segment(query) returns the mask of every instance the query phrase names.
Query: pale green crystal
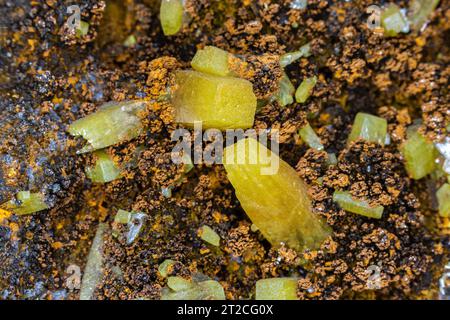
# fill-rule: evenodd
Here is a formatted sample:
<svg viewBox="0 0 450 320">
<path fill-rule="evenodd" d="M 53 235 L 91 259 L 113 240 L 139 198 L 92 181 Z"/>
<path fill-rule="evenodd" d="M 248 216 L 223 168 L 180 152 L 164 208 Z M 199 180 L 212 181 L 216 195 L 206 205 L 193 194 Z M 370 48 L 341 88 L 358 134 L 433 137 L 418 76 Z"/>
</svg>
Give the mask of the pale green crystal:
<svg viewBox="0 0 450 320">
<path fill-rule="evenodd" d="M 335 191 L 333 195 L 333 201 L 339 204 L 340 207 L 346 211 L 372 218 L 381 219 L 384 210 L 384 206 L 379 206 L 371 207 L 368 202 L 354 199 L 349 192 L 339 191 Z"/>
<path fill-rule="evenodd" d="M 361 139 L 371 142 L 375 142 L 383 146 L 385 145 L 387 132 L 387 122 L 385 119 L 372 115 L 364 113 L 358 113 L 355 118 L 351 133 L 348 139 L 349 142 L 354 141 Z"/>
<path fill-rule="evenodd" d="M 298 279 L 294 278 L 272 278 L 268 279 L 264 279 L 256 281 L 256 300 L 298 300 L 297 293 Z"/>
<path fill-rule="evenodd" d="M 68 130 L 71 135 L 76 136 L 81 136 L 89 142 L 80 152 L 88 152 L 100 149 L 122 142 L 136 138 L 143 130 L 142 124 L 138 114 L 145 109 L 145 101 L 129 101 L 127 102 L 116 102 L 108 103 L 100 107 L 98 111 L 76 121 L 71 124 Z"/>
<path fill-rule="evenodd" d="M 166 36 L 174 35 L 179 32 L 181 28 L 183 23 L 183 19 L 184 9 L 182 0 L 162 0 L 160 10 L 160 19 L 163 32 Z"/>
<path fill-rule="evenodd" d="M 308 122 L 303 128 L 299 130 L 299 134 L 303 141 L 310 147 L 317 150 L 323 150 L 324 148 L 319 138 Z"/>
<path fill-rule="evenodd" d="M 203 50 L 198 50 L 193 59 L 191 63 L 192 68 L 197 71 L 219 76 L 226 76 L 230 74 L 228 59 L 229 57 L 229 53 L 219 48 L 212 46 L 206 46 Z"/>
<path fill-rule="evenodd" d="M 90 179 L 95 183 L 105 183 L 110 182 L 117 179 L 121 177 L 121 172 L 118 166 L 114 162 L 110 155 L 108 155 L 104 150 L 99 150 L 94 153 L 96 160 L 95 165 L 91 167 L 86 167 L 86 176 Z"/>
<path fill-rule="evenodd" d="M 381 24 L 384 29 L 384 34 L 389 37 L 393 37 L 398 35 L 400 33 L 405 33 L 409 32 L 409 24 L 406 18 L 401 11 L 399 7 L 395 3 L 391 3 L 382 11 L 381 16 Z"/>
<path fill-rule="evenodd" d="M 296 101 L 299 103 L 303 103 L 307 101 L 307 100 L 310 96 L 317 82 L 317 77 L 313 76 L 302 81 L 300 85 L 297 89 L 295 95 Z"/>
<path fill-rule="evenodd" d="M 439 212 L 440 216 L 445 217 L 450 217 L 450 184 L 446 183 L 438 190 L 436 195 L 438 200 L 439 208 Z"/>
<path fill-rule="evenodd" d="M 219 246 L 220 244 L 220 236 L 212 229 L 208 226 L 204 225 L 199 229 L 198 233 L 201 239 L 209 243 L 214 246 Z"/>
<path fill-rule="evenodd" d="M 408 133 L 408 137 L 405 143 L 401 146 L 400 150 L 404 158 L 406 170 L 411 178 L 418 180 L 433 172 L 435 169 L 436 165 L 435 161 L 437 156 L 437 151 L 433 144 L 429 141 L 421 134 L 416 130 L 410 130 Z"/>
<path fill-rule="evenodd" d="M 16 194 L 16 199 L 10 201 L 2 205 L 2 209 L 13 212 L 14 214 L 21 215 L 26 215 L 30 214 L 47 209 L 48 209 L 48 205 L 44 201 L 44 196 L 40 193 L 32 193 L 29 191 L 21 191 Z"/>
</svg>

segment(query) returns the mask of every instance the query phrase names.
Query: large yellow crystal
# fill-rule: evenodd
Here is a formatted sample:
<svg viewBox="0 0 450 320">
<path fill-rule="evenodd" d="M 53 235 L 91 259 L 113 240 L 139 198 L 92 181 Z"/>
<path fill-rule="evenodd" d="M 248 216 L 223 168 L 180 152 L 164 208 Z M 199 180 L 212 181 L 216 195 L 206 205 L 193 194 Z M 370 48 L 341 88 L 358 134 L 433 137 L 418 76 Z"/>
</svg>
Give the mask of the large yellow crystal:
<svg viewBox="0 0 450 320">
<path fill-rule="evenodd" d="M 309 249 L 317 249 L 330 234 L 330 229 L 321 219 L 312 212 L 311 203 L 307 193 L 307 187 L 292 167 L 263 145 L 253 138 L 245 138 L 224 150 L 224 165 L 229 179 L 235 189 L 236 195 L 245 211 L 253 222 L 272 245 L 277 246 L 284 242 L 296 250 Z"/>
<path fill-rule="evenodd" d="M 203 129 L 216 128 L 221 130 L 239 128 L 245 129 L 253 126 L 254 118 L 257 104 L 257 100 L 253 90 L 252 84 L 246 80 L 237 78 L 211 75 L 195 71 L 178 71 L 176 74 L 176 89 L 173 96 L 173 104 L 175 108 L 176 122 L 192 127 L 195 122 L 202 122 Z"/>
</svg>

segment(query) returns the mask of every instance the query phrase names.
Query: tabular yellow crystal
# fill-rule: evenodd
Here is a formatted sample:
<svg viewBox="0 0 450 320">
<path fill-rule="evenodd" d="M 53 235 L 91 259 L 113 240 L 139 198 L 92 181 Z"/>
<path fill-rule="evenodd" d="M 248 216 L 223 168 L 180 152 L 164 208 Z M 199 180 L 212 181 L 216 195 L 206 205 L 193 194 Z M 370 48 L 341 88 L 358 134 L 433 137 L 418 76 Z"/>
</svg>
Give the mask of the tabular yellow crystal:
<svg viewBox="0 0 450 320">
<path fill-rule="evenodd" d="M 13 212 L 14 214 L 21 215 L 25 215 L 30 214 L 47 209 L 48 209 L 48 205 L 44 201 L 44 196 L 40 193 L 32 193 L 29 191 L 19 191 L 16 196 L 17 202 L 16 200 L 12 200 L 2 205 L 2 209 Z"/>
<path fill-rule="evenodd" d="M 410 2 L 409 15 L 409 20 L 414 30 L 420 30 L 424 25 L 427 21 L 439 3 L 439 0 L 413 0 Z"/>
<path fill-rule="evenodd" d="M 176 121 L 189 126 L 193 126 L 195 122 L 202 122 L 203 128 L 231 129 L 236 128 L 240 128 L 245 129 L 253 126 L 254 118 L 256 110 L 257 100 L 253 92 L 252 84 L 248 81 L 243 79 L 210 75 L 194 71 L 177 71 L 176 76 L 177 88 L 174 93 L 173 100 L 176 116 Z"/>
<path fill-rule="evenodd" d="M 212 229 L 208 226 L 204 225 L 198 230 L 198 234 L 202 240 L 209 243 L 214 246 L 219 246 L 220 244 L 220 236 Z"/>
<path fill-rule="evenodd" d="M 229 53 L 219 48 L 212 46 L 207 46 L 202 50 L 198 50 L 196 54 L 191 62 L 191 65 L 194 70 L 214 75 L 222 76 L 226 76 L 230 74 L 229 65 L 228 63 Z"/>
<path fill-rule="evenodd" d="M 160 17 L 161 25 L 163 29 L 163 33 L 167 36 L 176 34 L 182 28 L 184 9 L 183 4 L 181 0 L 162 0 L 160 10 Z"/>
<path fill-rule="evenodd" d="M 173 276 L 168 278 L 168 287 L 176 292 L 190 289 L 193 285 L 194 284 L 190 281 L 178 276 Z"/>
<path fill-rule="evenodd" d="M 170 259 L 166 259 L 159 265 L 158 270 L 159 274 L 163 277 L 167 277 L 170 273 L 172 270 L 176 262 Z"/>
<path fill-rule="evenodd" d="M 317 78 L 318 77 L 314 76 L 312 77 L 304 79 L 297 89 L 295 95 L 296 100 L 298 103 L 302 103 L 306 102 L 308 98 L 309 98 L 317 82 Z"/>
<path fill-rule="evenodd" d="M 141 120 L 137 114 L 145 109 L 145 101 L 128 101 L 126 102 L 114 102 L 108 103 L 100 107 L 98 111 L 74 122 L 70 125 L 68 130 L 71 135 L 76 136 L 81 136 L 90 143 L 79 152 L 88 152 L 104 148 L 118 143 L 136 138 L 143 131 Z"/>
<path fill-rule="evenodd" d="M 320 139 L 308 122 L 303 128 L 299 130 L 299 133 L 303 141 L 308 144 L 308 146 L 317 150 L 324 150 L 324 146 L 322 144 Z"/>
<path fill-rule="evenodd" d="M 256 281 L 256 300 L 297 300 L 297 292 L 298 280 L 295 278 L 273 278 L 269 279 L 264 279 Z"/>
<path fill-rule="evenodd" d="M 131 221 L 132 215 L 132 213 L 121 209 L 119 209 L 114 219 L 114 222 L 122 224 L 127 224 Z"/>
<path fill-rule="evenodd" d="M 408 133 L 408 137 L 405 143 L 401 146 L 400 150 L 405 160 L 405 168 L 411 178 L 418 180 L 433 172 L 436 167 L 435 161 L 437 156 L 437 151 L 432 143 L 430 142 L 416 130 L 410 130 Z"/>
<path fill-rule="evenodd" d="M 80 21 L 80 23 L 78 27 L 77 27 L 75 31 L 76 31 L 76 35 L 79 39 L 80 38 L 88 34 L 90 25 L 89 24 L 89 23 L 84 21 Z"/>
<path fill-rule="evenodd" d="M 397 5 L 392 3 L 385 8 L 381 14 L 381 23 L 384 29 L 385 36 L 390 37 L 394 37 L 401 33 L 409 33 L 409 25 L 407 20 Z"/>
<path fill-rule="evenodd" d="M 85 171 L 88 178 L 92 180 L 92 182 L 97 183 L 105 183 L 110 182 L 117 179 L 121 177 L 121 171 L 108 154 L 105 151 L 101 150 L 95 152 L 95 156 L 97 157 L 95 165 L 92 167 L 87 167 Z"/>
<path fill-rule="evenodd" d="M 307 187 L 297 174 L 295 170 L 273 153 L 253 138 L 247 138 L 240 141 L 224 150 L 224 164 L 228 177 L 234 188 L 241 205 L 252 221 L 259 229 L 264 236 L 272 245 L 277 246 L 284 242 L 294 249 L 301 250 L 306 248 L 313 249 L 320 247 L 321 243 L 331 234 L 327 225 L 317 216 L 312 211 L 310 200 L 307 194 Z"/>
<path fill-rule="evenodd" d="M 437 196 L 439 207 L 439 212 L 440 216 L 445 217 L 450 217 L 450 184 L 444 184 L 437 192 Z"/>
<path fill-rule="evenodd" d="M 352 129 L 348 139 L 349 142 L 354 141 L 361 139 L 372 142 L 375 142 L 383 146 L 385 145 L 386 138 L 387 132 L 387 121 L 384 119 L 373 115 L 360 112 L 356 115 Z"/>
<path fill-rule="evenodd" d="M 384 210 L 384 206 L 379 206 L 371 207 L 368 202 L 359 200 L 355 200 L 349 192 L 339 191 L 335 191 L 333 195 L 333 201 L 339 204 L 340 207 L 346 211 L 362 215 L 368 217 L 372 218 L 381 219 Z"/>
<path fill-rule="evenodd" d="M 189 287 L 188 287 L 183 290 L 176 291 L 165 288 L 162 292 L 161 300 L 225 300 L 225 294 L 223 288 L 219 282 L 213 280 L 201 281 L 203 282 L 194 283 Z"/>
</svg>

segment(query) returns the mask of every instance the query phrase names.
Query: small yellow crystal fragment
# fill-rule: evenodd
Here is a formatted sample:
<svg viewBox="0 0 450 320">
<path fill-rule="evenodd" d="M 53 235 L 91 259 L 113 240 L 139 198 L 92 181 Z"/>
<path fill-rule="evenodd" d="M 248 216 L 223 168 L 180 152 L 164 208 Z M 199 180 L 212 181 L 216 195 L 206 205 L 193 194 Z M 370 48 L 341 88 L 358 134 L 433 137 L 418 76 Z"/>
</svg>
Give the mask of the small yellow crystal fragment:
<svg viewBox="0 0 450 320">
<path fill-rule="evenodd" d="M 72 136 L 81 136 L 89 142 L 83 149 L 79 151 L 80 153 L 93 151 L 136 138 L 143 130 L 139 113 L 145 110 L 146 101 L 128 101 L 124 102 L 112 102 L 104 104 L 95 112 L 74 122 L 69 126 L 68 131 Z"/>
<path fill-rule="evenodd" d="M 48 209 L 48 205 L 44 201 L 44 196 L 40 193 L 32 193 L 29 191 L 21 191 L 16 194 L 16 199 L 10 201 L 2 205 L 2 210 L 10 211 L 17 215 L 26 215 L 30 214 L 47 209 Z"/>
<path fill-rule="evenodd" d="M 222 76 L 226 76 L 230 74 L 229 66 L 228 63 L 229 53 L 219 48 L 212 46 L 206 46 L 204 49 L 198 50 L 196 54 L 191 62 L 191 65 L 194 70 L 214 75 Z"/>
<path fill-rule="evenodd" d="M 94 166 L 90 167 L 86 167 L 85 171 L 88 178 L 92 180 L 92 182 L 97 183 L 105 183 L 113 181 L 117 179 L 121 178 L 121 171 L 119 167 L 115 163 L 109 154 L 108 154 L 103 150 L 99 150 L 95 152 L 96 162 Z"/>
<path fill-rule="evenodd" d="M 272 152 L 253 138 L 249 138 L 241 140 L 224 150 L 224 164 L 228 177 L 234 188 L 241 205 L 252 221 L 271 244 L 275 246 L 285 243 L 294 249 L 301 250 L 306 248 L 317 249 L 330 234 L 330 229 L 320 218 L 313 213 L 306 186 L 294 169 Z"/>
<path fill-rule="evenodd" d="M 224 77 L 206 74 L 195 71 L 177 71 L 176 76 L 177 88 L 174 93 L 173 98 L 173 104 L 175 108 L 176 122 L 189 126 L 193 126 L 195 122 L 202 122 L 203 129 L 216 128 L 221 130 L 237 128 L 245 129 L 253 126 L 254 118 L 256 110 L 257 100 L 253 90 L 253 86 L 249 81 L 242 79 L 230 77 Z"/>
<path fill-rule="evenodd" d="M 219 246 L 220 244 L 220 236 L 212 229 L 209 226 L 205 225 L 201 227 L 200 227 L 198 231 L 198 234 L 201 239 L 210 244 L 214 246 Z"/>
<path fill-rule="evenodd" d="M 162 0 L 160 10 L 160 19 L 163 30 L 164 35 L 168 36 L 171 35 L 175 35 L 182 28 L 184 9 L 183 5 L 182 0 Z"/>
<path fill-rule="evenodd" d="M 298 279 L 294 278 L 273 278 L 269 279 L 264 279 L 256 281 L 256 300 L 297 300 L 297 293 Z"/>
</svg>

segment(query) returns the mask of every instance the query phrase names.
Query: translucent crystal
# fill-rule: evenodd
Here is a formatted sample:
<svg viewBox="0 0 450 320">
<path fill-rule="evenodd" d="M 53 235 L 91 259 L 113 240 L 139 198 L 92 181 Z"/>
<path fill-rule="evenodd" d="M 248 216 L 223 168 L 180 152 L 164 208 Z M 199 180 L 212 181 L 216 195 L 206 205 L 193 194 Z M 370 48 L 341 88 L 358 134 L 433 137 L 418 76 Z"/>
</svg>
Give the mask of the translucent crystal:
<svg viewBox="0 0 450 320">
<path fill-rule="evenodd" d="M 173 267 L 175 263 L 176 262 L 170 259 L 166 259 L 159 265 L 158 270 L 158 271 L 163 278 L 167 277 Z"/>
<path fill-rule="evenodd" d="M 160 10 L 160 19 L 163 32 L 166 36 L 174 35 L 179 32 L 181 28 L 183 23 L 183 19 L 184 9 L 182 0 L 162 0 Z"/>
<path fill-rule="evenodd" d="M 280 89 L 277 95 L 276 94 L 276 99 L 279 105 L 283 107 L 293 103 L 294 101 L 295 88 L 289 78 L 286 74 L 284 74 L 280 81 Z"/>
<path fill-rule="evenodd" d="M 448 184 L 445 184 L 438 190 L 436 195 L 438 200 L 439 208 L 439 212 L 440 216 L 445 217 L 450 217 L 450 184 L 446 183 Z"/>
<path fill-rule="evenodd" d="M 40 193 L 32 193 L 29 191 L 21 191 L 16 194 L 16 199 L 10 201 L 2 205 L 2 209 L 12 212 L 17 215 L 25 215 L 30 214 L 44 210 L 49 208 L 44 201 L 44 196 Z"/>
<path fill-rule="evenodd" d="M 89 23 L 81 20 L 79 26 L 75 29 L 76 35 L 79 39 L 80 38 L 87 35 L 89 31 L 89 27 L 90 27 Z"/>
<path fill-rule="evenodd" d="M 317 77 L 313 76 L 302 81 L 300 85 L 297 89 L 295 95 L 296 101 L 299 103 L 304 103 L 308 99 L 312 92 L 317 82 Z"/>
<path fill-rule="evenodd" d="M 308 146 L 317 150 L 323 150 L 324 148 L 319 138 L 308 122 L 303 128 L 299 130 L 299 134 L 302 139 Z"/>
<path fill-rule="evenodd" d="M 348 139 L 349 142 L 354 141 L 361 139 L 372 142 L 375 142 L 383 146 L 384 146 L 386 141 L 387 127 L 387 122 L 385 119 L 372 115 L 364 113 L 358 113 L 355 118 L 351 133 Z"/>
<path fill-rule="evenodd" d="M 97 183 L 105 183 L 110 182 L 117 179 L 121 177 L 121 172 L 118 166 L 115 164 L 110 155 L 108 155 L 104 150 L 99 150 L 94 153 L 96 158 L 96 162 L 94 166 L 86 168 L 86 174 L 88 178 L 92 180 L 92 182 Z"/>
<path fill-rule="evenodd" d="M 269 279 L 264 279 L 256 281 L 256 300 L 298 300 L 297 295 L 298 279 L 294 278 L 273 278 Z"/>
<path fill-rule="evenodd" d="M 283 68 L 291 64 L 299 59 L 303 57 L 309 57 L 311 54 L 311 47 L 309 43 L 301 47 L 298 51 L 290 52 L 283 54 L 280 58 L 280 64 Z"/>
<path fill-rule="evenodd" d="M 204 225 L 198 231 L 199 237 L 206 242 L 207 242 L 214 246 L 219 246 L 220 244 L 220 236 L 212 229 L 208 226 Z"/>
<path fill-rule="evenodd" d="M 126 224 L 130 223 L 132 217 L 132 213 L 121 209 L 119 209 L 115 217 L 114 222 L 122 224 Z"/>
<path fill-rule="evenodd" d="M 426 23 L 432 13 L 435 9 L 439 3 L 439 0 L 412 0 L 410 6 L 410 13 L 408 17 L 412 27 L 415 30 L 420 30 Z"/>
<path fill-rule="evenodd" d="M 168 287 L 173 290 L 178 292 L 179 291 L 187 290 L 191 288 L 193 285 L 190 281 L 178 276 L 173 276 L 175 277 L 169 277 L 167 281 Z"/>
<path fill-rule="evenodd" d="M 381 218 L 385 207 L 381 206 L 371 207 L 368 202 L 359 200 L 355 200 L 349 192 L 339 191 L 335 191 L 333 195 L 333 201 L 339 204 L 340 207 L 346 211 L 362 215 L 367 217 L 379 219 Z"/>
<path fill-rule="evenodd" d="M 92 300 L 94 295 L 95 290 L 97 285 L 101 279 L 103 262 L 103 238 L 107 228 L 106 224 L 101 223 L 98 227 L 90 249 L 83 275 L 80 292 L 80 300 Z"/>
<path fill-rule="evenodd" d="M 382 11 L 381 16 L 381 24 L 384 29 L 384 35 L 392 37 L 396 36 L 400 33 L 409 33 L 409 24 L 405 16 L 399 7 L 395 3 L 391 3 Z"/>
<path fill-rule="evenodd" d="M 328 226 L 317 216 L 312 211 L 311 204 L 307 192 L 307 187 L 293 168 L 253 138 L 246 138 L 224 149 L 224 164 L 228 178 L 232 184 L 243 209 L 265 237 L 272 245 L 277 246 L 284 242 L 293 248 L 300 250 L 307 248 L 313 249 L 318 248 L 321 244 L 330 234 Z"/>
<path fill-rule="evenodd" d="M 88 141 L 88 145 L 79 152 L 88 152 L 104 148 L 118 143 L 136 138 L 143 131 L 141 121 L 138 115 L 141 111 L 145 110 L 145 101 L 129 101 L 127 102 L 118 102 L 108 103 L 100 107 L 98 111 L 74 122 L 70 125 L 68 130 L 71 135 L 76 136 L 81 136 Z"/>
<path fill-rule="evenodd" d="M 229 53 L 223 50 L 213 46 L 207 46 L 202 50 L 198 50 L 196 54 L 191 62 L 192 68 L 197 71 L 219 76 L 226 76 L 230 74 L 229 65 L 228 63 Z"/>
<path fill-rule="evenodd" d="M 188 288 L 185 290 L 176 291 L 166 288 L 168 290 L 163 290 L 161 300 L 225 300 L 225 294 L 223 288 L 219 282 L 211 280 L 201 281 L 203 282 L 194 283 Z"/>
<path fill-rule="evenodd" d="M 177 90 L 175 90 L 173 98 L 173 104 L 175 108 L 176 118 L 177 122 L 189 126 L 193 126 L 195 122 L 202 122 L 203 128 L 211 128 L 224 129 L 240 128 L 245 129 L 253 126 L 254 119 L 257 101 L 253 91 L 253 85 L 248 81 L 243 79 L 210 75 L 194 71 L 177 71 L 176 76 Z"/>
<path fill-rule="evenodd" d="M 417 180 L 421 179 L 435 170 L 435 162 L 437 155 L 436 147 L 416 130 L 410 130 L 406 142 L 402 145 L 400 149 L 405 161 L 405 167 L 410 177 Z"/>
</svg>

